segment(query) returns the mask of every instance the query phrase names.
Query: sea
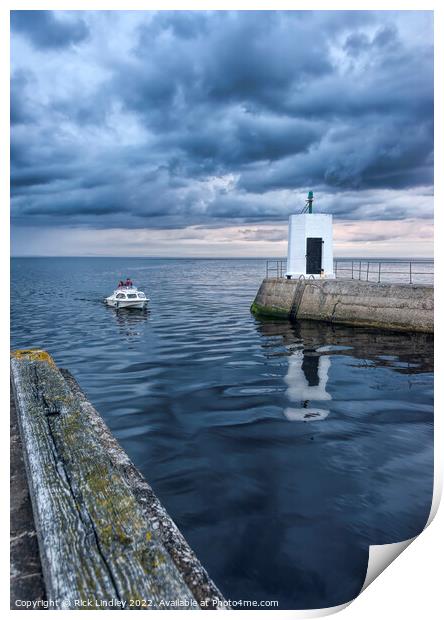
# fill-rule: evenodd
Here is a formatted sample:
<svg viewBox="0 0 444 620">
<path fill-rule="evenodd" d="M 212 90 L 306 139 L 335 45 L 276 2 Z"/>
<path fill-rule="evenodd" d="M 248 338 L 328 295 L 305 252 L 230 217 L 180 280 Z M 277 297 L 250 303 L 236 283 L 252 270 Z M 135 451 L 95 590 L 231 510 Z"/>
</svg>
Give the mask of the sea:
<svg viewBox="0 0 444 620">
<path fill-rule="evenodd" d="M 135 464 L 144 475 L 223 594 L 243 608 L 275 600 L 274 609 L 304 609 L 336 606 L 357 597 L 366 576 L 369 546 L 398 542 L 420 534 L 428 519 L 433 491 L 433 337 L 425 334 L 406 334 L 317 323 L 258 319 L 249 310 L 265 271 L 264 259 L 39 258 L 13 258 L 12 265 L 11 348 L 41 347 L 49 351 L 59 366 L 69 369 Z M 127 275 L 150 297 L 148 310 L 113 310 L 102 302 Z"/>
</svg>

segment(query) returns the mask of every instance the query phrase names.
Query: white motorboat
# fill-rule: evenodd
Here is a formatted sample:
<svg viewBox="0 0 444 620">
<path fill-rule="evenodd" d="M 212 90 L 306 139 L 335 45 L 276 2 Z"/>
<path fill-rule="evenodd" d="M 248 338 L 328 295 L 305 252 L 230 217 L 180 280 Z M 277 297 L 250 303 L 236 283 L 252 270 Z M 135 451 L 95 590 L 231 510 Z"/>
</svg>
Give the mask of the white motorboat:
<svg viewBox="0 0 444 620">
<path fill-rule="evenodd" d="M 124 308 L 135 308 L 142 309 L 147 306 L 149 299 L 144 292 L 138 290 L 138 288 L 133 286 L 119 286 L 113 293 L 113 294 L 104 300 L 106 304 L 117 309 Z"/>
</svg>

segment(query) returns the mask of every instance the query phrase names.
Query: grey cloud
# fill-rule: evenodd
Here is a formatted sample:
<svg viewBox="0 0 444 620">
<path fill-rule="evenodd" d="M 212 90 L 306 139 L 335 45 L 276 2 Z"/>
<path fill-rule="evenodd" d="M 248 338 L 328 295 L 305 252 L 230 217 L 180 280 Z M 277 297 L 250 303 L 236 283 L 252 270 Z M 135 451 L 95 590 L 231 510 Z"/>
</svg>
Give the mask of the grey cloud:
<svg viewBox="0 0 444 620">
<path fill-rule="evenodd" d="M 296 196 L 311 188 L 322 193 L 324 208 L 344 219 L 401 219 L 410 214 L 411 204 L 382 209 L 378 191 L 408 192 L 416 187 L 429 194 L 433 191 L 433 49 L 430 39 L 410 41 L 399 26 L 397 12 L 176 12 L 140 13 L 123 52 L 111 40 L 101 45 L 100 14 L 16 12 L 12 16 L 13 38 L 22 34 L 52 57 L 54 67 L 61 47 L 69 61 L 48 70 L 27 57 L 13 70 L 11 98 L 13 129 L 11 140 L 12 215 L 17 222 L 46 226 L 56 222 L 93 227 L 185 227 L 191 225 L 221 226 L 233 221 L 247 223 L 282 221 L 295 207 Z M 66 69 L 65 83 L 86 81 L 76 97 L 53 89 L 51 82 Z M 71 44 L 83 42 L 88 55 L 88 77 Z M 109 14 L 109 20 L 116 36 L 126 13 Z M 402 18 L 415 21 L 415 13 Z M 352 191 L 355 199 L 343 198 Z"/>
<path fill-rule="evenodd" d="M 10 97 L 10 114 L 11 124 L 25 124 L 33 122 L 35 118 L 35 115 L 32 108 L 32 105 L 26 92 L 27 85 L 30 78 L 30 73 L 23 70 L 18 70 L 11 76 Z"/>
<path fill-rule="evenodd" d="M 391 47 L 395 52 L 399 42 L 398 34 L 395 27 L 391 24 L 380 28 L 372 38 L 360 30 L 349 35 L 345 41 L 344 48 L 351 58 L 358 57 L 362 54 L 371 52 L 372 50 L 377 52 L 382 48 L 386 48 L 386 50 Z"/>
<path fill-rule="evenodd" d="M 196 159 L 212 159 L 227 169 L 233 166 L 245 164 L 257 161 L 272 161 L 280 159 L 288 155 L 306 151 L 313 144 L 321 139 L 322 133 L 322 127 L 318 124 L 290 118 L 242 113 L 234 111 L 225 118 L 217 118 L 208 120 L 205 126 L 198 125 L 191 130 L 175 132 L 168 140 L 171 145 L 175 144 L 186 153 Z"/>
<path fill-rule="evenodd" d="M 353 235 L 352 241 L 355 242 L 359 242 L 364 241 L 362 242 L 377 241 L 382 241 L 392 239 L 394 238 L 393 234 L 388 234 L 386 235 L 382 234 L 378 234 L 362 233 L 364 234 Z"/>
<path fill-rule="evenodd" d="M 255 230 L 249 229 L 248 228 L 241 231 L 245 239 L 255 241 L 283 241 L 287 239 L 287 230 L 263 228 Z"/>
<path fill-rule="evenodd" d="M 85 22 L 81 17 L 77 17 L 75 12 L 71 12 L 72 17 L 68 20 L 64 19 L 58 19 L 51 11 L 35 10 L 15 10 L 11 12 L 11 29 L 26 36 L 35 47 L 48 50 L 58 49 L 82 42 L 88 37 L 89 31 Z"/>
<path fill-rule="evenodd" d="M 353 188 L 357 190 L 367 188 L 404 188 L 433 184 L 433 125 L 431 119 L 418 124 L 413 124 L 413 119 L 403 119 L 395 120 L 388 117 L 382 125 L 355 123 L 332 130 L 319 145 L 307 154 L 284 159 L 266 168 L 258 167 L 247 171 L 241 175 L 239 186 L 248 191 L 265 192 L 271 189 L 316 185 L 346 189 Z"/>
</svg>

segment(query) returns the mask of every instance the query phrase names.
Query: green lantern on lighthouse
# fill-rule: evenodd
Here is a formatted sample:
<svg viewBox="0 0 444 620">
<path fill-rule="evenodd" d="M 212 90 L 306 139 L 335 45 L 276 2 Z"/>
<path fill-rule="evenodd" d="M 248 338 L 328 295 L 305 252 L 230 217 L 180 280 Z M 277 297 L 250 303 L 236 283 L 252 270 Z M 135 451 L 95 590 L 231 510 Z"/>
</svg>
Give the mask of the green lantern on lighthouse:
<svg viewBox="0 0 444 620">
<path fill-rule="evenodd" d="M 312 214 L 312 208 L 314 197 L 313 191 L 309 191 L 308 194 L 306 202 L 308 209 L 308 213 Z"/>
</svg>

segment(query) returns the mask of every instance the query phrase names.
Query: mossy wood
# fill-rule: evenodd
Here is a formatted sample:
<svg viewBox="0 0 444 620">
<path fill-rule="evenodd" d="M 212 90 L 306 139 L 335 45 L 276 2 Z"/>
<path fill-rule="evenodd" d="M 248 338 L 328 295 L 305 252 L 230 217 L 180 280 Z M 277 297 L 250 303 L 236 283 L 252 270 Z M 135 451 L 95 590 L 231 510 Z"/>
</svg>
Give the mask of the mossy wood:
<svg viewBox="0 0 444 620">
<path fill-rule="evenodd" d="M 13 384 L 37 531 L 47 594 L 48 598 L 58 601 L 58 608 L 74 609 L 77 601 L 93 601 L 93 607 L 100 607 L 101 601 L 117 599 L 128 603 L 132 600 L 146 602 L 147 607 L 160 608 L 166 601 L 179 600 L 193 605 L 195 598 L 156 530 L 152 529 L 128 482 L 116 465 L 115 458 L 104 447 L 99 434 L 107 431 L 105 425 L 91 424 L 80 394 L 71 388 L 50 357 L 43 352 L 14 352 L 11 361 Z"/>
</svg>

